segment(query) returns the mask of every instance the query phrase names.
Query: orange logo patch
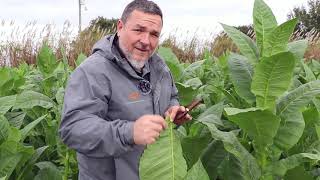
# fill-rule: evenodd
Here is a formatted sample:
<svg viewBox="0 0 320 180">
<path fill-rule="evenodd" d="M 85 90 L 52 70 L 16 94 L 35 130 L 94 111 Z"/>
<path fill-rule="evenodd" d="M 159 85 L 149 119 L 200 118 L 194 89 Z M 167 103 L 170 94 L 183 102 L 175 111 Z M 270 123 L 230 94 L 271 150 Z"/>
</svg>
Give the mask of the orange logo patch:
<svg viewBox="0 0 320 180">
<path fill-rule="evenodd" d="M 135 101 L 139 99 L 140 95 L 140 93 L 138 92 L 133 92 L 129 94 L 128 99 L 131 101 Z"/>
</svg>

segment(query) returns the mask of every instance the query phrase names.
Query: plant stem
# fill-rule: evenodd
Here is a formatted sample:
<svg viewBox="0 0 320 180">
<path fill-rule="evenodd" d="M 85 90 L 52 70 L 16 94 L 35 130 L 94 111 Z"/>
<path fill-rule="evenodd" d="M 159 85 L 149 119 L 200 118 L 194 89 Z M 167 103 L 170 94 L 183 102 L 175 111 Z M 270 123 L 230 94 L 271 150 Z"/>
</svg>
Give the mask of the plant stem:
<svg viewBox="0 0 320 180">
<path fill-rule="evenodd" d="M 63 180 L 68 180 L 69 168 L 69 150 L 67 150 L 65 160 L 64 167 L 65 165 Z"/>
</svg>

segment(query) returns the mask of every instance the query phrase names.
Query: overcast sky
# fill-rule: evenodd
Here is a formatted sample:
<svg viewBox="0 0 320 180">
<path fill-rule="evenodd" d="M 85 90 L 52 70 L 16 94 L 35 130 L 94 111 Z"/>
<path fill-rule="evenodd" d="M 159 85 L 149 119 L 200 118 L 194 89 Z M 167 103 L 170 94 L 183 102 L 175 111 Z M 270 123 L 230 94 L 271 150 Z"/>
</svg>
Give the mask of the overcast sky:
<svg viewBox="0 0 320 180">
<path fill-rule="evenodd" d="M 154 0 L 162 9 L 164 16 L 164 23 L 163 34 L 167 35 L 170 33 L 184 36 L 188 30 L 190 34 L 205 35 L 205 36 L 219 32 L 221 29 L 219 22 L 230 25 L 244 25 L 252 23 L 252 12 L 254 0 Z M 24 25 L 29 21 L 36 20 L 39 25 L 53 23 L 60 27 L 66 20 L 70 21 L 74 28 L 76 29 L 78 25 L 78 0 L 0 0 L 0 19 L 7 22 L 14 20 L 16 25 Z M 84 0 L 84 7 L 82 8 L 83 28 L 87 26 L 91 20 L 98 16 L 102 16 L 108 18 L 118 18 L 121 14 L 125 6 L 131 0 Z M 287 14 L 295 7 L 307 4 L 307 0 L 264 0 L 272 9 L 279 23 L 284 22 L 287 18 Z"/>
</svg>

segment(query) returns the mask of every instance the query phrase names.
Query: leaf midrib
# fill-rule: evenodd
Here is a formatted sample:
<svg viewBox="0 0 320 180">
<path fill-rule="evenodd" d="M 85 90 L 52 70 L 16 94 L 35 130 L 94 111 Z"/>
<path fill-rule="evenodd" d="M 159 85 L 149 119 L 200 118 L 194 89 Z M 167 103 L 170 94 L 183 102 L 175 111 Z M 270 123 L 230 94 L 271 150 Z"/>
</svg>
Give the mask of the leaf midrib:
<svg viewBox="0 0 320 180">
<path fill-rule="evenodd" d="M 270 73 L 269 79 L 268 77 L 267 82 L 267 86 L 265 90 L 264 97 L 263 107 L 267 106 L 266 105 L 268 96 L 269 90 L 270 79 L 273 79 L 270 77 L 273 77 L 274 70 L 278 62 L 277 60 L 275 63 L 274 62 Z"/>
<path fill-rule="evenodd" d="M 174 158 L 174 154 L 173 141 L 173 130 L 172 123 L 170 123 L 170 138 L 171 152 L 172 166 L 172 180 L 174 180 L 174 176 L 175 172 L 174 174 L 175 170 Z"/>
</svg>

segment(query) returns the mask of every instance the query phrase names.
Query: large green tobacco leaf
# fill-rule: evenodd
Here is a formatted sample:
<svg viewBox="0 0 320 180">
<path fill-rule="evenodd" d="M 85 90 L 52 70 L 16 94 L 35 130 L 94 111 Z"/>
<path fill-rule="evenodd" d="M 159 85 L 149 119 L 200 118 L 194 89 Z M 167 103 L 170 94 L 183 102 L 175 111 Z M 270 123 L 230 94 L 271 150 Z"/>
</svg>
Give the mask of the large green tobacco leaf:
<svg viewBox="0 0 320 180">
<path fill-rule="evenodd" d="M 21 86 L 25 84 L 25 75 L 23 72 L 19 72 L 17 69 L 13 68 L 1 68 L 0 71 L 0 78 L 1 76 L 0 85 L 0 97 L 3 96 L 13 95 L 20 91 Z"/>
<path fill-rule="evenodd" d="M 288 50 L 294 54 L 298 59 L 302 59 L 304 56 L 306 50 L 308 46 L 308 40 L 297 40 L 299 41 L 295 41 L 288 43 Z"/>
<path fill-rule="evenodd" d="M 205 149 L 212 139 L 210 136 L 207 136 L 203 135 L 205 136 L 186 137 L 182 139 L 181 144 L 184 156 L 188 166 L 188 169 L 192 167 L 198 160 L 203 150 Z"/>
<path fill-rule="evenodd" d="M 314 180 L 314 179 L 311 175 L 311 173 L 308 173 L 305 169 L 303 165 L 301 165 L 295 168 L 291 169 L 288 171 L 287 172 L 284 178 L 284 180 Z"/>
<path fill-rule="evenodd" d="M 255 64 L 258 62 L 258 56 L 259 58 L 258 51 L 258 50 L 255 43 L 254 43 L 252 39 L 240 31 L 235 28 L 234 27 L 223 24 L 222 25 L 224 29 L 238 47 L 239 48 L 241 53 L 246 57 L 247 57 L 250 62 L 250 63 Z"/>
<path fill-rule="evenodd" d="M 22 141 L 26 138 L 29 132 L 38 124 L 48 115 L 43 115 L 45 116 L 42 116 L 35 120 L 30 123 L 22 129 L 19 131 L 21 131 Z"/>
<path fill-rule="evenodd" d="M 271 56 L 281 52 L 284 52 L 288 50 L 287 47 L 288 42 L 291 35 L 296 25 L 297 21 L 297 19 L 293 19 L 284 23 L 277 27 L 266 37 L 266 41 L 264 45 L 263 56 Z"/>
<path fill-rule="evenodd" d="M 20 142 L 21 138 L 21 132 L 19 131 L 20 130 L 14 127 L 11 127 L 9 130 L 9 135 L 7 141 L 9 141 Z"/>
<path fill-rule="evenodd" d="M 255 97 L 253 93 L 251 91 L 251 85 L 253 74 L 253 69 L 252 65 L 247 61 L 247 59 L 243 56 L 232 53 L 229 57 L 228 63 L 231 79 L 237 93 L 238 94 L 249 103 L 251 104 L 251 103 L 255 102 Z"/>
<path fill-rule="evenodd" d="M 218 175 L 218 168 L 223 160 L 224 160 L 228 153 L 227 152 L 224 148 L 223 143 L 220 141 L 213 140 L 215 141 L 211 142 L 203 152 L 201 156 L 201 160 L 203 165 L 207 172 L 211 180 L 212 179 L 216 179 L 216 178 Z"/>
<path fill-rule="evenodd" d="M 185 81 L 184 84 L 191 87 L 195 89 L 199 88 L 203 83 L 201 81 L 197 76 L 196 78 L 192 78 Z"/>
<path fill-rule="evenodd" d="M 303 63 L 302 63 L 304 71 L 305 71 L 305 80 L 308 82 L 315 81 L 316 79 L 316 77 L 314 73 L 311 69 L 312 68 L 309 68 L 307 64 Z"/>
<path fill-rule="evenodd" d="M 45 146 L 38 148 L 34 153 L 30 159 L 26 164 L 21 171 L 19 175 L 18 180 L 23 179 L 23 177 L 26 177 L 29 172 L 33 170 L 32 169 L 34 165 L 36 162 L 44 152 L 49 146 Z"/>
<path fill-rule="evenodd" d="M 9 96 L 1 97 L 0 100 L 0 114 L 4 114 L 14 106 L 16 99 L 16 95 L 11 95 L 13 96 Z"/>
<path fill-rule="evenodd" d="M 218 130 L 214 124 L 205 122 L 204 123 L 209 129 L 213 138 L 217 140 L 219 140 L 223 142 L 224 146 L 225 149 L 230 153 L 234 155 L 241 164 L 241 169 L 238 170 L 243 172 L 242 173 L 242 179 L 249 180 L 257 180 L 259 179 L 261 175 L 261 171 L 258 165 L 256 160 L 242 145 L 238 140 L 234 133 L 230 132 L 225 132 Z"/>
<path fill-rule="evenodd" d="M 268 168 L 268 169 L 267 173 L 281 177 L 283 177 L 286 173 L 287 171 L 296 167 L 300 165 L 305 162 L 315 162 L 320 160 L 320 156 L 319 154 L 303 153 L 299 153 L 301 154 L 297 154 L 287 157 L 289 158 L 281 159 L 281 160 L 271 164 L 270 165 Z"/>
<path fill-rule="evenodd" d="M 0 70 L 0 78 L 1 76 L 0 83 L 0 87 L 4 84 L 10 79 L 11 79 L 11 75 L 10 71 L 11 72 L 9 67 L 1 67 Z"/>
<path fill-rule="evenodd" d="M 158 52 L 159 53 L 161 57 L 163 57 L 171 72 L 174 78 L 175 82 L 179 82 L 182 77 L 183 70 L 183 66 L 180 63 L 178 59 L 175 55 L 170 48 L 159 47 Z"/>
<path fill-rule="evenodd" d="M 272 12 L 272 11 L 268 6 L 263 0 L 255 0 L 254 4 L 253 15 L 253 21 L 257 44 L 258 48 L 259 48 L 260 56 L 263 56 L 265 52 L 264 51 L 265 47 L 266 39 L 277 26 L 277 22 L 275 17 Z"/>
<path fill-rule="evenodd" d="M 31 157 L 34 152 L 33 147 L 30 147 L 24 146 L 18 142 L 12 141 L 7 141 L 1 145 L 0 148 L 0 177 L 6 176 L 9 177 L 16 167 L 20 164 L 22 164 Z"/>
<path fill-rule="evenodd" d="M 246 179 L 243 173 L 242 167 L 242 163 L 232 154 L 228 153 L 226 157 L 219 167 L 219 177 L 224 180 L 246 180 Z"/>
<path fill-rule="evenodd" d="M 262 110 L 253 108 L 247 109 L 225 108 L 225 111 L 228 116 L 229 119 L 234 122 L 243 130 L 248 133 L 248 135 L 252 137 L 254 139 L 254 143 L 256 144 L 259 149 L 262 149 L 269 145 L 273 144 L 273 139 L 277 132 L 280 122 L 280 118 L 276 116 L 271 112 L 267 110 Z"/>
<path fill-rule="evenodd" d="M 37 57 L 37 66 L 40 71 L 44 76 L 48 76 L 52 74 L 58 65 L 58 63 L 54 54 L 52 50 L 52 49 L 49 48 L 48 45 L 45 44 L 40 50 L 40 51 Z"/>
<path fill-rule="evenodd" d="M 196 164 L 193 165 L 193 166 L 188 172 L 185 178 L 183 179 L 186 180 L 210 180 L 208 175 L 202 164 L 202 163 L 199 159 Z"/>
<path fill-rule="evenodd" d="M 176 84 L 175 84 L 179 92 L 179 94 L 180 104 L 185 106 L 190 103 L 194 99 L 197 94 L 197 90 L 192 87 L 182 83 L 177 82 Z"/>
<path fill-rule="evenodd" d="M 60 87 L 57 92 L 55 96 L 56 100 L 59 105 L 63 105 L 64 100 L 64 96 L 65 90 L 63 87 Z"/>
<path fill-rule="evenodd" d="M 76 61 L 75 62 L 76 66 L 78 66 L 88 57 L 84 54 L 82 53 L 81 52 L 78 56 Z"/>
<path fill-rule="evenodd" d="M 45 162 L 42 162 L 36 163 L 36 166 L 38 166 L 40 170 L 36 176 L 35 176 L 34 180 L 60 180 L 62 179 L 62 175 L 59 169 L 53 163 L 44 161 Z"/>
<path fill-rule="evenodd" d="M 302 135 L 305 127 L 305 123 L 301 112 L 294 112 L 296 113 L 291 113 L 282 118 L 282 121 L 277 133 L 274 139 L 274 146 L 283 151 L 287 150 L 294 146 L 298 142 Z"/>
<path fill-rule="evenodd" d="M 143 154 L 140 160 L 139 172 L 140 178 L 142 180 L 180 180 L 184 178 L 187 172 L 187 166 L 184 158 L 182 154 L 182 150 L 179 138 L 176 135 L 173 128 L 174 124 L 168 121 L 168 128 L 161 133 L 159 138 L 154 144 L 148 145 Z"/>
<path fill-rule="evenodd" d="M 224 107 L 222 102 L 217 104 L 216 104 L 208 108 L 198 116 L 197 121 L 202 122 L 214 123 L 215 125 L 219 126 L 223 126 L 223 124 L 221 120 L 221 117 L 223 110 Z"/>
<path fill-rule="evenodd" d="M 2 115 L 0 115 L 0 145 L 8 138 L 9 134 L 9 130 L 10 126 L 9 123 L 6 118 Z"/>
<path fill-rule="evenodd" d="M 20 129 L 20 128 L 23 123 L 23 121 L 26 115 L 26 113 L 24 112 L 18 111 L 20 112 L 10 112 L 6 113 L 5 117 L 7 118 L 11 126 L 16 128 L 19 129 Z"/>
<path fill-rule="evenodd" d="M 22 154 L 18 153 L 12 153 L 9 151 L 14 151 L 12 150 L 17 149 L 17 142 L 10 142 L 6 141 L 5 143 L 0 146 L 0 162 L 1 160 L 0 167 L 0 177 L 6 176 L 9 177 L 18 164 L 22 157 Z"/>
<path fill-rule="evenodd" d="M 320 80 L 316 80 L 302 85 L 294 90 L 289 92 L 288 94 L 280 98 L 277 104 L 277 113 L 278 115 L 282 115 L 283 113 L 287 114 L 294 113 L 298 111 L 305 106 L 316 96 L 320 95 Z"/>
<path fill-rule="evenodd" d="M 48 109 L 52 107 L 53 107 L 54 103 L 50 98 L 40 93 L 32 91 L 25 91 L 23 92 L 17 96 L 16 102 L 14 106 L 14 109 L 30 109 L 36 106 L 39 106 Z"/>
<path fill-rule="evenodd" d="M 186 67 L 183 72 L 182 77 L 183 80 L 186 81 L 193 78 L 197 78 L 202 79 L 204 75 L 204 72 L 207 60 L 202 60 L 194 62 Z M 213 68 L 212 66 L 211 68 Z"/>
<path fill-rule="evenodd" d="M 316 80 L 318 81 L 313 81 L 303 85 L 294 90 L 290 92 L 286 95 L 280 98 L 277 104 L 277 115 L 281 116 L 282 120 L 279 130 L 274 140 L 274 144 L 281 150 L 288 150 L 297 143 L 302 135 L 303 131 L 305 127 L 305 123 L 302 115 L 300 110 L 312 101 L 314 97 L 320 95 L 320 80 Z"/>
<path fill-rule="evenodd" d="M 316 74 L 317 74 L 317 77 L 319 77 L 320 71 L 320 63 L 318 62 L 319 61 L 314 59 L 310 61 L 312 62 L 308 64 L 312 71 Z"/>
<path fill-rule="evenodd" d="M 255 73 L 253 78 L 252 87 L 251 86 L 252 92 L 256 95 L 257 101 L 257 107 L 265 109 L 269 109 L 273 110 L 275 107 L 275 102 L 277 98 L 285 92 L 288 88 L 291 82 L 293 72 L 295 65 L 295 58 L 293 54 L 289 52 L 284 52 L 268 57 L 262 58 L 255 70 Z"/>
</svg>

